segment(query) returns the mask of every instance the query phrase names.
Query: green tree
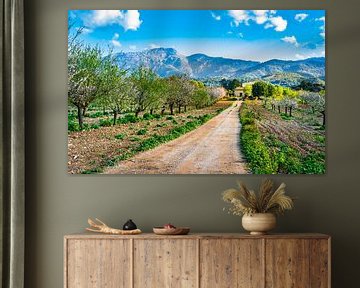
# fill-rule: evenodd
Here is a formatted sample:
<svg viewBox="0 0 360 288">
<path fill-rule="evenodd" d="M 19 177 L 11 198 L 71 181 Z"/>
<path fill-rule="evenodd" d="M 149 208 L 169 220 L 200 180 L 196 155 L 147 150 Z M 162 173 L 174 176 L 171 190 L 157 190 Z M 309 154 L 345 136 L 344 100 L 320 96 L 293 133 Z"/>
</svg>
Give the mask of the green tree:
<svg viewBox="0 0 360 288">
<path fill-rule="evenodd" d="M 117 116 L 123 111 L 129 107 L 131 103 L 130 93 L 132 92 L 131 82 L 126 78 L 126 71 L 119 68 L 114 58 L 110 55 L 103 60 L 102 67 L 100 75 L 101 83 L 99 88 L 101 95 L 98 99 L 98 103 L 105 107 L 110 108 L 113 113 L 113 125 L 116 125 Z"/>
<path fill-rule="evenodd" d="M 236 87 L 241 86 L 241 82 L 237 79 L 231 79 L 233 80 L 223 78 L 220 82 L 220 83 L 222 86 L 223 87 L 229 91 L 231 91 L 233 93 Z"/>
<path fill-rule="evenodd" d="M 196 109 L 202 108 L 208 105 L 210 101 L 210 97 L 205 87 L 197 87 L 195 90 L 193 100 L 193 105 L 194 105 Z"/>
<path fill-rule="evenodd" d="M 99 95 L 99 88 L 101 85 L 101 79 L 100 75 L 102 62 L 102 58 L 100 49 L 96 47 L 83 47 L 79 44 L 75 44 L 69 47 L 68 52 L 68 102 L 78 108 L 78 120 L 80 129 L 83 129 L 83 118 L 84 112 L 87 108 Z"/>
<path fill-rule="evenodd" d="M 266 83 L 262 81 L 256 81 L 252 86 L 252 95 L 255 97 L 259 98 L 265 96 L 267 92 L 267 83 Z"/>
<path fill-rule="evenodd" d="M 322 94 L 314 92 L 302 91 L 300 94 L 301 99 L 312 108 L 313 113 L 319 112 L 318 113 L 322 114 L 323 120 L 322 126 L 323 125 L 324 127 L 326 122 L 325 105 L 325 94 L 322 95 Z"/>
<path fill-rule="evenodd" d="M 244 91 L 245 97 L 248 98 L 252 96 L 252 85 L 248 84 L 246 86 L 245 84 Z"/>
<path fill-rule="evenodd" d="M 158 88 L 158 81 L 157 83 L 158 78 L 156 74 L 150 69 L 145 67 L 140 67 L 131 74 L 130 79 L 133 85 L 133 98 L 135 109 L 135 116 L 138 116 L 140 112 L 145 111 L 150 105 L 153 98 L 153 93 L 155 93 Z"/>
</svg>

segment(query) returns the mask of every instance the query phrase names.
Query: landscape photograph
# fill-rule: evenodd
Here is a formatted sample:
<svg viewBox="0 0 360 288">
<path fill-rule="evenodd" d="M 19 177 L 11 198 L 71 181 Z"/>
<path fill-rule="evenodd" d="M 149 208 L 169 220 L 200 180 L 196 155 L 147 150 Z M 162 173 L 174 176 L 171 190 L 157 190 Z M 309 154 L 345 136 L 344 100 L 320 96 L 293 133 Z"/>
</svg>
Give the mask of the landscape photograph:
<svg viewBox="0 0 360 288">
<path fill-rule="evenodd" d="M 72 174 L 324 174 L 326 170 L 326 109 L 325 10 L 68 10 L 68 52 L 67 89 L 68 149 L 67 172 Z"/>
</svg>

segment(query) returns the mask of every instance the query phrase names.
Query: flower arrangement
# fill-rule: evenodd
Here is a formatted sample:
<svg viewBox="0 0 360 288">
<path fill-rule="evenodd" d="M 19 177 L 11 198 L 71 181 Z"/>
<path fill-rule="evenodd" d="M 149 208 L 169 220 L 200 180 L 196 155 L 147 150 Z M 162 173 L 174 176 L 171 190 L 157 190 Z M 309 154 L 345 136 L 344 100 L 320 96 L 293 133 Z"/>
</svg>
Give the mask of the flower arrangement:
<svg viewBox="0 0 360 288">
<path fill-rule="evenodd" d="M 285 195 L 285 188 L 286 186 L 283 182 L 275 191 L 273 181 L 268 179 L 264 179 L 261 184 L 258 193 L 252 190 L 249 190 L 243 182 L 238 182 L 238 189 L 229 189 L 223 192 L 222 197 L 225 202 L 230 203 L 229 213 L 240 216 L 245 215 L 252 215 L 258 213 L 264 213 L 283 214 L 287 210 L 293 209 L 294 205 L 294 199 L 289 196 Z"/>
</svg>

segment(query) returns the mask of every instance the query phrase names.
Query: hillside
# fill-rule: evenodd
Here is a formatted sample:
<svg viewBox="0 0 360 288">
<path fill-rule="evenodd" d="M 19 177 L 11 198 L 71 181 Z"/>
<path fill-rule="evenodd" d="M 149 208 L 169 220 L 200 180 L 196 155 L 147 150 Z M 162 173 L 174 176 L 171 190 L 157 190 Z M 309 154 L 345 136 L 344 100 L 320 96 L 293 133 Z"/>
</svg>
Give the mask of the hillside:
<svg viewBox="0 0 360 288">
<path fill-rule="evenodd" d="M 297 83 L 304 79 L 314 79 L 316 80 L 325 78 L 325 58 L 323 57 L 300 60 L 283 60 L 273 59 L 265 62 L 249 61 L 238 59 L 234 59 L 219 57 L 213 57 L 203 54 L 195 54 L 188 56 L 183 55 L 173 48 L 155 48 L 137 52 L 123 52 L 116 54 L 116 58 L 120 67 L 130 70 L 130 71 L 140 66 L 144 66 L 150 68 L 161 77 L 165 77 L 173 75 L 184 74 L 196 79 L 223 78 L 237 78 L 245 81 L 249 81 L 257 79 L 263 79 L 278 84 L 282 84 Z"/>
</svg>

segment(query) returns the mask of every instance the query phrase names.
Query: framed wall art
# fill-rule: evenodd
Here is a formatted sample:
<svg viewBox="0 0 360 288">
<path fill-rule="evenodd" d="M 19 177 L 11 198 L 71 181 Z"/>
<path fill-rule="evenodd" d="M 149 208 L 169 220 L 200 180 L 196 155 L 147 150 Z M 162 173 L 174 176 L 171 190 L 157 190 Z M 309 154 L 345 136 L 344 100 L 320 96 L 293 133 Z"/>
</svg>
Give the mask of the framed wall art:
<svg viewBox="0 0 360 288">
<path fill-rule="evenodd" d="M 325 10 L 69 10 L 68 18 L 68 173 L 73 174 L 319 174 L 325 173 L 326 140 L 325 77 Z"/>
</svg>

